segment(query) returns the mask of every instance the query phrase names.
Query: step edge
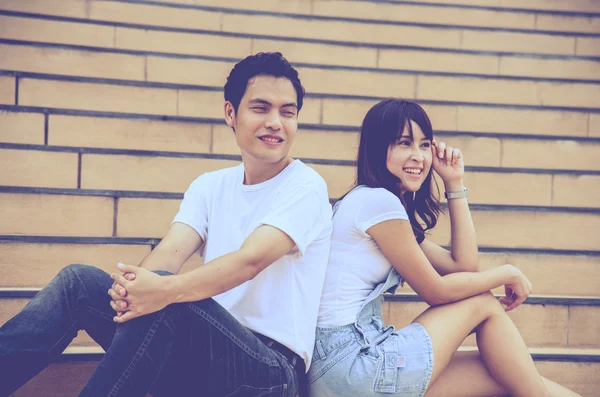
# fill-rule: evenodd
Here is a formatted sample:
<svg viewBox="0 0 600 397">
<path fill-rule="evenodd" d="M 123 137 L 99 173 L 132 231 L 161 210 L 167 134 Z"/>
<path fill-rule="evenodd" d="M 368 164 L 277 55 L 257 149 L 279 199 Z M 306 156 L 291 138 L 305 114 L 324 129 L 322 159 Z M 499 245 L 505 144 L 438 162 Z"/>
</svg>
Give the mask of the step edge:
<svg viewBox="0 0 600 397">
<path fill-rule="evenodd" d="M 222 87 L 193 84 L 168 83 L 160 82 L 151 82 L 138 80 L 89 77 L 70 75 L 65 75 L 46 73 L 17 71 L 13 70 L 0 69 L 0 76 L 9 76 L 16 77 L 17 81 L 24 79 L 33 79 L 51 81 L 60 81 L 74 83 L 97 84 L 120 86 L 128 86 L 146 88 L 199 91 L 222 92 Z M 411 99 L 416 102 L 427 105 L 472 107 L 546 111 L 584 113 L 591 113 L 596 114 L 600 113 L 600 107 L 585 107 L 553 106 L 503 103 L 481 102 L 455 101 L 420 99 Z M 320 93 L 306 93 L 305 98 L 322 99 L 368 101 L 385 99 L 385 97 L 378 96 Z"/>
<path fill-rule="evenodd" d="M 222 118 L 191 117 L 189 116 L 173 116 L 137 113 L 113 112 L 47 107 L 27 106 L 18 105 L 0 104 L 0 111 L 16 113 L 28 113 L 50 115 L 57 115 L 75 117 L 80 117 L 145 120 L 167 122 L 185 122 L 195 124 L 216 124 L 225 125 Z M 435 130 L 436 134 L 474 137 L 483 138 L 491 138 L 525 140 L 552 141 L 566 141 L 600 143 L 600 137 L 576 136 L 550 135 L 509 133 L 497 132 L 481 132 L 450 130 Z M 354 126 L 329 124 L 299 123 L 299 129 L 320 130 L 339 132 L 355 133 L 360 131 L 360 126 Z"/>
<path fill-rule="evenodd" d="M 105 155 L 117 155 L 143 157 L 170 158 L 187 158 L 221 160 L 241 161 L 241 156 L 237 154 L 201 153 L 196 152 L 164 151 L 141 149 L 129 149 L 75 146 L 67 146 L 36 144 L 10 143 L 0 142 L 0 149 L 24 151 L 32 151 Z M 582 176 L 587 175 L 596 176 L 600 176 L 600 170 L 566 169 L 536 168 L 492 166 L 465 166 L 465 170 L 469 172 L 482 172 L 506 174 L 558 175 L 577 176 Z M 331 165 L 356 167 L 356 160 L 314 158 L 301 156 L 297 158 L 308 164 Z"/>
</svg>

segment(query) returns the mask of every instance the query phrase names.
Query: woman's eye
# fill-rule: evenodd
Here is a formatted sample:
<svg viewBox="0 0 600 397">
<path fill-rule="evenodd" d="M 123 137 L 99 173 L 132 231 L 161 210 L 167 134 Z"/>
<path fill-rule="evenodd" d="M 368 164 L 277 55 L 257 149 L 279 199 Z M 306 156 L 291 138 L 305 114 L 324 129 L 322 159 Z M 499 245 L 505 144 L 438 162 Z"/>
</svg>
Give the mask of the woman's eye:
<svg viewBox="0 0 600 397">
<path fill-rule="evenodd" d="M 421 147 L 426 148 L 428 148 L 432 145 L 428 142 L 424 143 L 421 145 Z"/>
<path fill-rule="evenodd" d="M 411 142 L 407 140 L 403 140 L 398 142 L 398 145 L 409 146 L 411 145 Z"/>
</svg>

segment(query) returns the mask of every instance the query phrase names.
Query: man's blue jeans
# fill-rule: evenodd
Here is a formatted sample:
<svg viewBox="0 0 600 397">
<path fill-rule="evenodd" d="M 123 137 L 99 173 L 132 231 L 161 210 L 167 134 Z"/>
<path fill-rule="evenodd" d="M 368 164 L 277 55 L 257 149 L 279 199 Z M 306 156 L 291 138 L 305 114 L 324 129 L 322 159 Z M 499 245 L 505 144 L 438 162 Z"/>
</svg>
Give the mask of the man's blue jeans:
<svg viewBox="0 0 600 397">
<path fill-rule="evenodd" d="M 149 392 L 155 397 L 204 396 L 275 396 L 296 397 L 298 378 L 293 368 L 282 354 L 268 347 L 212 299 L 182 304 L 173 304 L 160 311 L 117 325 L 112 319 L 115 313 L 110 306 L 110 298 L 107 292 L 114 282 L 105 271 L 86 265 L 70 265 L 64 269 L 17 315 L 0 328 L 0 397 L 6 397 L 57 358 L 82 328 L 107 352 L 79 396 L 124 397 L 144 397 Z"/>
</svg>

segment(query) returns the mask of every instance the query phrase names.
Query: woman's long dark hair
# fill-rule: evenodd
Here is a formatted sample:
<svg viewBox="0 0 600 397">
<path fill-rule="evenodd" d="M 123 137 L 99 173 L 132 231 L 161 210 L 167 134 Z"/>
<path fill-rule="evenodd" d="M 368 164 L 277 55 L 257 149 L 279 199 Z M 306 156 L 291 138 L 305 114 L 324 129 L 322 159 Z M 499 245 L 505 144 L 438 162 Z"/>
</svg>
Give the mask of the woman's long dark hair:
<svg viewBox="0 0 600 397">
<path fill-rule="evenodd" d="M 420 127 L 427 139 L 433 139 L 433 132 L 430 120 L 423 108 L 416 103 L 397 99 L 388 99 L 380 102 L 371 108 L 366 115 L 361 128 L 359 149 L 358 153 L 356 186 L 363 185 L 374 188 L 384 188 L 396 195 L 402 202 L 406 209 L 414 234 L 420 244 L 425 237 L 425 233 L 436 225 L 438 216 L 442 208 L 439 201 L 439 189 L 432 175 L 432 166 L 421 187 L 416 193 L 408 192 L 401 195 L 400 180 L 387 169 L 387 158 L 389 146 L 398 142 L 405 128 L 408 127 L 412 139 L 413 133 L 410 121 L 414 122 Z M 436 195 L 432 195 L 432 190 L 435 185 Z"/>
</svg>

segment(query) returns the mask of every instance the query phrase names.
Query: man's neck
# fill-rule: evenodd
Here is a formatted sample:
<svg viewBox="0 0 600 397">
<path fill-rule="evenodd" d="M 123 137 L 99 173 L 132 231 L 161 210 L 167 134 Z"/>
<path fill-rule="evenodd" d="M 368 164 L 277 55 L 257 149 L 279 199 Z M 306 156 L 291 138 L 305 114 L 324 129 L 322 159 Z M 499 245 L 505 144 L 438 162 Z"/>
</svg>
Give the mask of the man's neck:
<svg viewBox="0 0 600 397">
<path fill-rule="evenodd" d="M 293 158 L 289 157 L 289 156 L 276 163 L 267 163 L 253 159 L 249 159 L 244 156 L 242 156 L 245 171 L 244 176 L 244 185 L 253 185 L 261 183 L 273 178 L 286 168 L 290 164 L 293 162 Z"/>
</svg>

